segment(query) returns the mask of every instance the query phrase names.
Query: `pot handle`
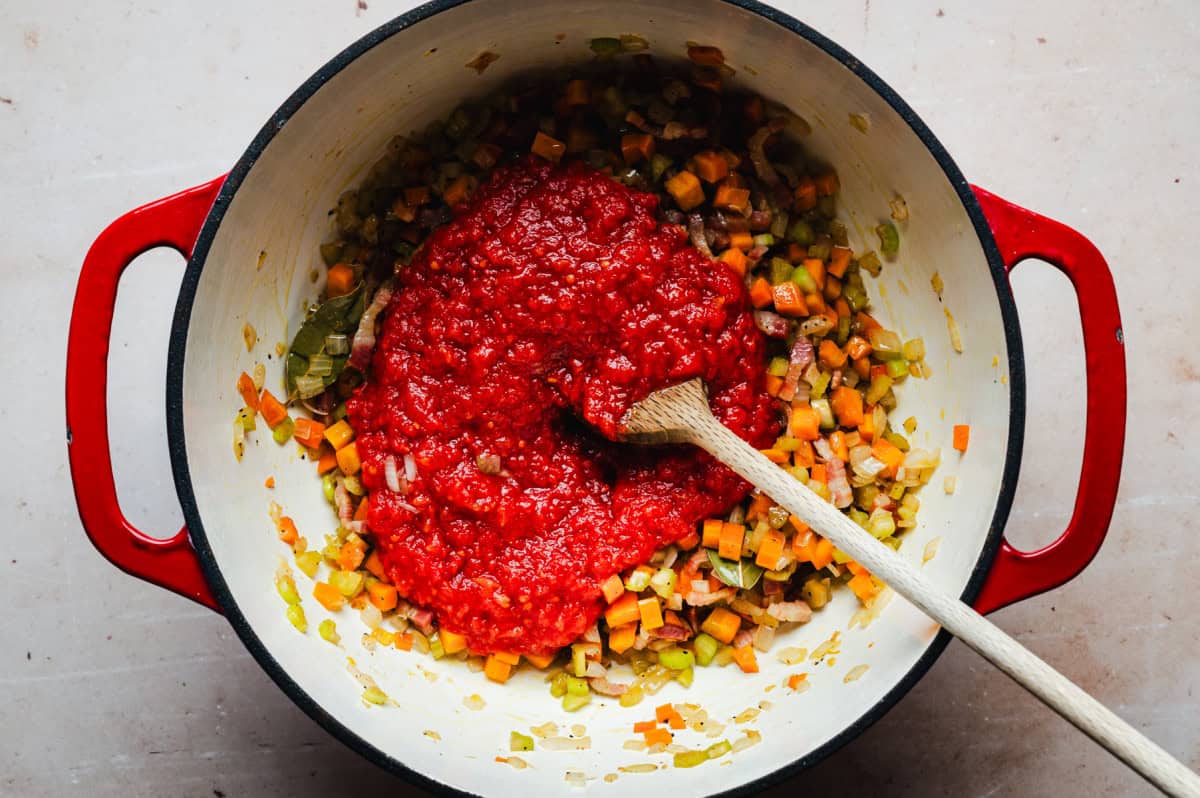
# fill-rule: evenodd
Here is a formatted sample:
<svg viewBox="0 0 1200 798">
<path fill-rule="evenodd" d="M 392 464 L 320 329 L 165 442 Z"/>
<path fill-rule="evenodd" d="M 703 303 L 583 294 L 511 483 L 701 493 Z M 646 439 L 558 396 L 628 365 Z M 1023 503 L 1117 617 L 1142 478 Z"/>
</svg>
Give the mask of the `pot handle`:
<svg viewBox="0 0 1200 798">
<path fill-rule="evenodd" d="M 1004 540 L 974 608 L 983 614 L 1056 587 L 1075 577 L 1094 557 L 1106 536 L 1116 500 L 1122 460 L 1126 414 L 1126 373 L 1123 334 L 1114 284 L 1107 263 L 1094 245 L 1077 231 L 973 186 L 1008 271 L 1026 258 L 1038 258 L 1055 266 L 1071 280 L 1078 299 L 1086 359 L 1087 406 L 1081 474 L 1072 517 L 1065 531 L 1055 541 L 1036 551 L 1022 552 Z"/>
<path fill-rule="evenodd" d="M 88 250 L 80 273 L 69 330 L 66 372 L 67 441 L 70 467 L 80 519 L 95 548 L 114 565 L 130 574 L 173 591 L 213 609 L 220 609 L 207 584 L 185 527 L 168 539 L 150 537 L 133 526 L 121 512 L 116 492 L 109 445 L 107 407 L 107 359 L 119 278 L 127 266 L 139 255 L 158 246 L 170 247 L 189 258 L 201 227 L 225 178 L 221 177 L 127 212 L 107 227 Z"/>
</svg>

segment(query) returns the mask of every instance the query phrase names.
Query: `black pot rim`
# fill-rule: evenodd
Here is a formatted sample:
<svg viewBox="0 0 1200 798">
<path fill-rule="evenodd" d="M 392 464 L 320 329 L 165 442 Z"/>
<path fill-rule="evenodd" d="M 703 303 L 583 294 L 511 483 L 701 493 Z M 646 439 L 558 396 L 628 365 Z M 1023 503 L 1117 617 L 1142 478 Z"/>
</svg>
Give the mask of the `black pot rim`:
<svg viewBox="0 0 1200 798">
<path fill-rule="evenodd" d="M 192 487 L 185 440 L 183 410 L 183 366 L 192 304 L 209 249 L 234 195 L 274 136 L 294 114 L 327 81 L 360 56 L 398 32 L 471 0 L 431 0 L 373 30 L 338 54 L 301 85 L 268 120 L 229 173 L 202 228 L 184 274 L 169 341 L 167 381 L 167 412 L 168 440 L 174 480 L 192 542 L 213 593 L 240 639 L 261 667 L 299 707 L 336 738 L 367 759 L 415 785 L 441 795 L 467 796 L 466 792 L 437 781 L 379 750 L 329 713 L 289 676 L 255 633 L 228 588 L 210 547 Z M 721 0 L 767 19 L 813 44 L 846 67 L 883 98 L 911 128 L 933 155 L 964 206 L 989 264 L 1001 312 L 1008 353 L 1010 412 L 1006 457 L 996 507 L 984 546 L 961 597 L 969 604 L 978 596 L 1000 544 L 1015 491 L 1023 441 L 1025 408 L 1025 380 L 1023 350 L 1015 305 L 1002 259 L 984 214 L 966 179 L 931 130 L 890 86 L 843 48 L 795 18 L 754 0 Z M 933 665 L 952 637 L 941 630 L 917 662 L 875 705 L 823 745 L 766 775 L 719 794 L 723 797 L 752 795 L 813 766 L 852 740 L 889 711 Z"/>
</svg>

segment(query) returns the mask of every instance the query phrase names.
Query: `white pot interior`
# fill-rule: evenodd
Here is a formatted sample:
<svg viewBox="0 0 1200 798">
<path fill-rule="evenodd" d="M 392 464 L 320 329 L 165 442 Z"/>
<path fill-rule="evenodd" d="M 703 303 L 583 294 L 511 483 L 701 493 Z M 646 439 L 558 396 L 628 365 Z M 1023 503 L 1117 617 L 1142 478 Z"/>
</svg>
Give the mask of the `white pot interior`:
<svg viewBox="0 0 1200 798">
<path fill-rule="evenodd" d="M 912 129 L 872 88 L 823 50 L 775 22 L 725 2 L 578 2 L 474 0 L 397 31 L 334 75 L 286 121 L 250 169 L 227 210 L 203 266 L 188 327 L 183 386 L 184 427 L 191 481 L 205 536 L 235 602 L 262 643 L 295 683 L 342 725 L 383 753 L 441 783 L 476 794 L 550 794 L 564 791 L 566 770 L 583 771 L 590 792 L 625 796 L 720 792 L 759 778 L 819 748 L 871 710 L 922 657 L 937 628 L 903 600 L 895 599 L 868 629 L 846 630 L 858 602 L 847 591 L 806 625 L 778 638 L 775 647 L 802 646 L 811 651 L 839 630 L 842 651 L 820 664 L 782 665 L 773 654 L 760 655 L 761 673 L 748 677 L 734 667 L 701 669 L 690 691 L 674 684 L 630 710 L 607 698 L 569 716 L 551 699 L 540 673 L 524 668 L 506 685 L 492 684 L 462 665 L 389 649 L 369 654 L 358 641 L 360 622 L 352 609 L 337 616 L 343 647 L 322 642 L 314 628 L 327 614 L 311 597 L 311 582 L 296 573 L 311 631 L 304 637 L 288 624 L 271 578 L 286 547 L 277 540 L 267 514 L 268 501 L 277 499 L 311 541 L 333 530 L 337 521 L 322 499 L 312 464 L 298 459 L 295 446 L 278 447 L 261 426 L 240 464 L 231 455 L 230 427 L 239 403 L 233 386 L 237 374 L 266 359 L 269 388 L 280 383 L 283 365 L 272 349 L 296 330 L 303 302 L 319 294 L 309 275 L 319 264 L 317 246 L 331 231 L 326 213 L 397 132 L 409 132 L 450 111 L 461 98 L 483 95 L 521 71 L 585 61 L 590 37 L 633 32 L 647 38 L 658 58 L 682 57 L 688 39 L 721 47 L 741 82 L 803 115 L 814 127 L 807 148 L 837 166 L 842 182 L 842 210 L 855 250 L 878 247 L 872 228 L 889 214 L 888 199 L 901 193 L 912 216 L 901 228 L 902 256 L 868 285 L 880 320 L 909 337 L 924 336 L 933 378 L 905 382 L 897 418 L 918 417 L 915 445 L 942 448 L 944 466 L 921 496 L 920 527 L 909 534 L 901 553 L 918 564 L 929 540 L 942 538 L 937 556 L 924 567 L 928 577 L 952 593 L 962 592 L 982 551 L 1000 492 L 1009 423 L 1008 354 L 996 289 L 973 226 L 945 173 Z M 621 766 L 671 759 L 622 749 L 635 721 L 652 717 L 654 706 L 666 702 L 696 702 L 729 726 L 721 737 L 736 741 L 748 728 L 762 732 L 762 744 L 691 770 L 664 769 L 603 780 Z M 592 746 L 586 751 L 526 753 L 529 769 L 517 770 L 493 760 L 508 755 L 509 733 L 548 721 L 585 726 Z M 375 678 L 400 707 L 366 707 L 346 666 L 347 655 Z M 951 350 L 943 308 L 929 284 L 935 269 L 945 280 L 945 306 L 953 311 L 966 347 L 961 355 Z M 972 424 L 970 454 L 962 459 L 949 445 L 953 423 Z M 796 694 L 780 686 L 789 673 L 808 671 L 812 689 Z M 481 76 L 464 65 L 485 49 L 501 55 Z M 772 706 L 751 722 L 735 726 L 732 717 L 765 700 Z M 241 335 L 245 321 L 255 326 L 261 342 L 248 354 Z M 715 742 L 688 730 L 677 741 L 694 749 Z M 871 124 L 866 134 L 849 125 L 848 114 L 863 114 Z M 871 666 L 859 680 L 844 684 L 845 675 L 858 664 Z M 944 496 L 941 476 L 956 475 L 957 492 Z M 471 693 L 485 699 L 482 712 L 463 705 Z M 262 486 L 268 473 L 278 481 L 273 492 Z"/>
</svg>

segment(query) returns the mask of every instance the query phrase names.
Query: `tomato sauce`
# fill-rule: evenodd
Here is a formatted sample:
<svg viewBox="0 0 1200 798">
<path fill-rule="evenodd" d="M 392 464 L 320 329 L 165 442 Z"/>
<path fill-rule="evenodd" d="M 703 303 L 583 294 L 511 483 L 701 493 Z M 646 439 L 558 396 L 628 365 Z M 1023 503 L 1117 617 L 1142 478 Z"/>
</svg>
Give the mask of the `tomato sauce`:
<svg viewBox="0 0 1200 798">
<path fill-rule="evenodd" d="M 577 640 L 604 609 L 600 586 L 607 577 L 647 560 L 655 550 L 690 533 L 699 519 L 726 510 L 749 490 L 744 482 L 696 448 L 651 448 L 613 443 L 620 420 L 631 404 L 658 388 L 699 376 L 708 381 L 713 411 L 723 423 L 757 446 L 767 446 L 775 432 L 774 411 L 763 386 L 764 348 L 738 275 L 692 248 L 680 228 L 655 221 L 656 197 L 630 189 L 583 165 L 556 166 L 533 158 L 499 169 L 449 223 L 435 231 L 397 280 L 367 382 L 348 403 L 371 497 L 368 525 L 389 575 L 404 597 L 433 610 L 441 626 L 466 635 L 473 652 L 547 653 Z M 387 489 L 386 458 L 402 463 L 406 453 L 415 459 L 418 474 L 403 495 Z"/>
</svg>

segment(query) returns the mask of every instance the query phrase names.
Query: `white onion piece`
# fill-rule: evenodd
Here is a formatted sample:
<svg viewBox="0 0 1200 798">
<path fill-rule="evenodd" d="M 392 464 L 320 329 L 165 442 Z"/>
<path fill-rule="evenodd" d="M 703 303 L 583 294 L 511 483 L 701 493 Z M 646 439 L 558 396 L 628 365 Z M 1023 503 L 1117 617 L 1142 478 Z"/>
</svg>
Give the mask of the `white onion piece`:
<svg viewBox="0 0 1200 798">
<path fill-rule="evenodd" d="M 390 455 L 385 460 L 385 479 L 388 489 L 395 493 L 402 493 L 397 464 L 394 456 Z"/>
<path fill-rule="evenodd" d="M 410 483 L 415 480 L 417 473 L 417 467 L 415 459 L 411 453 L 406 453 L 403 457 L 405 475 L 405 479 Z"/>
</svg>

